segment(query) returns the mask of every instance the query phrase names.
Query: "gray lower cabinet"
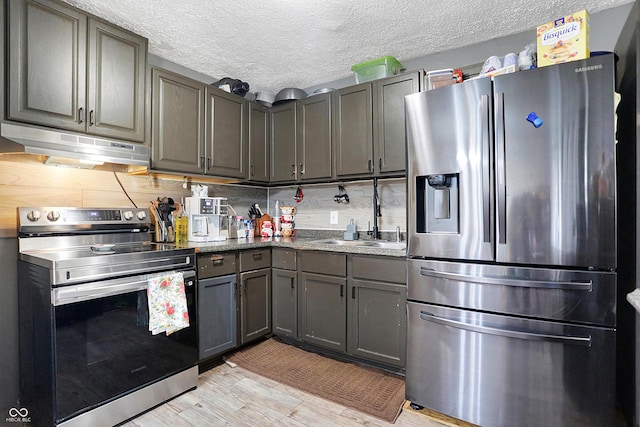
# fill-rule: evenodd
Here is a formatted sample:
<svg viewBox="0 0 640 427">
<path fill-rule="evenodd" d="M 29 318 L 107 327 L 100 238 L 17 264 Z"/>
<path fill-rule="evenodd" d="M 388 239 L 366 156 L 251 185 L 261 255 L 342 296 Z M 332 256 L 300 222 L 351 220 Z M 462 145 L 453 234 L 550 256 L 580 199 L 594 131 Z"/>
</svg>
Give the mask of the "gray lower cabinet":
<svg viewBox="0 0 640 427">
<path fill-rule="evenodd" d="M 250 342 L 271 332 L 271 262 L 270 249 L 259 249 L 250 251 L 244 251 L 239 253 L 240 273 L 239 293 L 240 299 L 239 309 L 240 327 L 240 345 Z"/>
<path fill-rule="evenodd" d="M 236 257 L 235 253 L 214 254 L 201 254 L 197 256 L 198 280 L 198 311 L 197 315 L 199 344 L 199 360 L 220 354 L 237 346 L 237 334 Z"/>
<path fill-rule="evenodd" d="M 147 39 L 93 17 L 79 10 L 56 1 L 44 0 L 8 1 L 8 90 L 7 115 L 9 119 L 74 131 L 141 142 L 145 141 L 145 112 L 146 104 L 145 87 Z"/>
<path fill-rule="evenodd" d="M 272 248 L 272 329 L 274 334 L 293 338 L 297 338 L 297 319 L 298 315 L 297 304 L 297 273 L 296 269 L 297 263 L 297 255 L 295 250 L 282 248 Z"/>
<path fill-rule="evenodd" d="M 349 279 L 348 330 L 348 354 L 403 368 L 406 362 L 406 260 L 399 259 L 365 256 L 353 256 L 351 260 L 351 275 Z"/>
<path fill-rule="evenodd" d="M 225 276 L 198 280 L 198 311 L 199 359 L 203 359 L 220 354 L 237 346 L 237 327 L 236 304 L 236 274 Z"/>
<path fill-rule="evenodd" d="M 299 255 L 298 324 L 298 340 L 346 353 L 347 347 L 346 324 L 346 254 L 301 251 Z"/>
</svg>

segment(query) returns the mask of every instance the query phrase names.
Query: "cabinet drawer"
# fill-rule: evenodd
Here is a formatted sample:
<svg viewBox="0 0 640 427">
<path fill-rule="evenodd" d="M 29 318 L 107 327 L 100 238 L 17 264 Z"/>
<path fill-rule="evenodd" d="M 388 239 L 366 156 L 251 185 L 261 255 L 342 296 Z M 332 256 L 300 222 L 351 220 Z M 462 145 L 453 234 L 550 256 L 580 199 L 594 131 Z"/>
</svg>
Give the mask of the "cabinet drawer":
<svg viewBox="0 0 640 427">
<path fill-rule="evenodd" d="M 376 281 L 380 281 L 403 284 L 406 284 L 406 260 L 403 258 L 398 258 L 358 256 L 353 256 L 352 261 L 352 276 L 355 278 L 367 279 Z"/>
<path fill-rule="evenodd" d="M 197 256 L 198 278 L 200 279 L 221 276 L 236 273 L 236 258 L 235 253 L 210 253 L 208 254 L 201 254 Z"/>
<path fill-rule="evenodd" d="M 297 260 L 296 251 L 292 249 L 278 248 L 272 248 L 272 267 L 277 268 L 289 270 L 296 270 L 297 266 Z"/>
<path fill-rule="evenodd" d="M 300 261 L 301 271 L 307 272 L 340 276 L 346 276 L 346 254 L 322 252 L 300 252 Z"/>
<path fill-rule="evenodd" d="M 239 258 L 240 266 L 240 271 L 249 271 L 264 268 L 271 268 L 271 252 L 269 248 L 264 249 L 260 249 L 240 252 Z"/>
</svg>

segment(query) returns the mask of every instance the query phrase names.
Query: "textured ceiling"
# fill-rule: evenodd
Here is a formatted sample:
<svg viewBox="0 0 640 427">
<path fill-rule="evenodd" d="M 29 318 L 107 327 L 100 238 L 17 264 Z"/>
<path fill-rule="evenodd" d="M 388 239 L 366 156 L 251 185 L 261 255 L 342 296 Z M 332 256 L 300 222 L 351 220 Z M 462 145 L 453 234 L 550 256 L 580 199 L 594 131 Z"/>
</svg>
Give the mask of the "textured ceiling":
<svg viewBox="0 0 640 427">
<path fill-rule="evenodd" d="M 583 9 L 592 13 L 630 2 L 632 0 L 449 0 L 396 0 L 376 1 L 332 0 L 226 0 L 63 0 L 67 3 L 149 38 L 149 53 L 212 77 L 212 82 L 223 77 L 232 77 L 248 82 L 252 92 L 263 90 L 275 92 L 287 86 L 305 88 L 351 76 L 351 65 L 390 54 L 402 62 L 435 53 L 527 30 L 557 17 Z"/>
</svg>

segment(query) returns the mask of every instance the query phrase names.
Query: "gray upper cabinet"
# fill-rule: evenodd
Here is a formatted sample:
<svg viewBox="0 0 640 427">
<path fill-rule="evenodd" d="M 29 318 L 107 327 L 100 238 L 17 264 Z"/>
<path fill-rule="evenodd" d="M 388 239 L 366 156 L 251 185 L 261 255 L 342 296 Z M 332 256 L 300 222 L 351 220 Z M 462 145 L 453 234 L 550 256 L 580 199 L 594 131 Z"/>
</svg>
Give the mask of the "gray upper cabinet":
<svg viewBox="0 0 640 427">
<path fill-rule="evenodd" d="M 331 141 L 332 137 L 331 116 L 331 93 L 325 93 L 311 96 L 297 102 L 298 113 L 297 118 L 297 130 L 298 134 L 296 155 L 297 161 L 297 177 L 299 181 L 320 180 L 327 180 L 332 178 L 332 146 Z"/>
<path fill-rule="evenodd" d="M 202 174 L 204 165 L 204 105 L 205 89 L 204 84 L 171 72 L 153 68 L 152 73 L 152 124 L 151 165 L 152 169 L 186 173 L 190 172 Z"/>
<path fill-rule="evenodd" d="M 152 68 L 152 124 L 151 165 L 152 169 L 162 171 L 201 174 L 242 179 L 247 179 L 249 144 L 249 103 L 243 98 L 220 90 L 184 76 L 165 70 Z"/>
<path fill-rule="evenodd" d="M 409 73 L 341 89 L 334 94 L 334 138 L 336 174 L 338 178 L 347 177 L 370 176 L 401 175 L 406 173 L 404 97 L 409 94 L 419 92 L 420 72 Z"/>
<path fill-rule="evenodd" d="M 87 15 L 78 10 L 60 3 L 45 0 L 8 1 L 8 63 L 9 69 L 7 118 L 62 129 L 141 142 L 145 141 L 145 82 L 147 47 L 146 39 Z"/>
<path fill-rule="evenodd" d="M 331 122 L 332 98 L 330 93 L 311 96 L 307 98 L 271 108 L 272 149 L 271 182 L 325 181 L 332 179 L 332 126 Z"/>
<path fill-rule="evenodd" d="M 390 174 L 402 174 L 406 172 L 405 116 L 404 109 L 404 97 L 409 94 L 416 93 L 420 90 L 420 72 L 414 72 L 376 81 L 373 85 L 373 98 L 374 112 L 373 116 L 374 130 L 374 146 L 375 174 L 380 176 Z"/>
<path fill-rule="evenodd" d="M 205 146 L 206 162 L 205 174 L 209 175 L 247 179 L 249 144 L 248 130 L 249 122 L 249 102 L 243 98 L 211 86 L 206 86 L 206 106 L 205 110 L 206 118 L 205 136 L 206 140 Z"/>
<path fill-rule="evenodd" d="M 271 108 L 270 114 L 271 142 L 271 155 L 270 182 L 286 182 L 295 181 L 296 177 L 296 102 L 289 102 Z"/>
<path fill-rule="evenodd" d="M 333 137 L 335 150 L 335 168 L 337 177 L 344 177 L 373 174 L 373 153 L 372 136 L 373 122 L 372 99 L 372 87 L 370 82 L 338 90 L 334 94 L 334 114 Z"/>
<path fill-rule="evenodd" d="M 270 125 L 269 110 L 252 101 L 249 106 L 249 181 L 265 183 L 269 182 L 270 168 Z"/>
</svg>

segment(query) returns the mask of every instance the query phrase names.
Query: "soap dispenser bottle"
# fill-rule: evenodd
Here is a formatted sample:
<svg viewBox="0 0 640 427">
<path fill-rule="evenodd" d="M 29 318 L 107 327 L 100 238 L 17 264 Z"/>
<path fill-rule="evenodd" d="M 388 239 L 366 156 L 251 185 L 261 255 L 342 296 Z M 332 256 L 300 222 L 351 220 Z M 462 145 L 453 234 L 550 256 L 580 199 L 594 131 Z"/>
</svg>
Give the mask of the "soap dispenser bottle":
<svg viewBox="0 0 640 427">
<path fill-rule="evenodd" d="M 348 225 L 347 223 L 346 231 L 344 233 L 344 240 L 357 240 L 358 236 L 356 226 L 354 222 L 354 221 L 353 217 Z"/>
</svg>

